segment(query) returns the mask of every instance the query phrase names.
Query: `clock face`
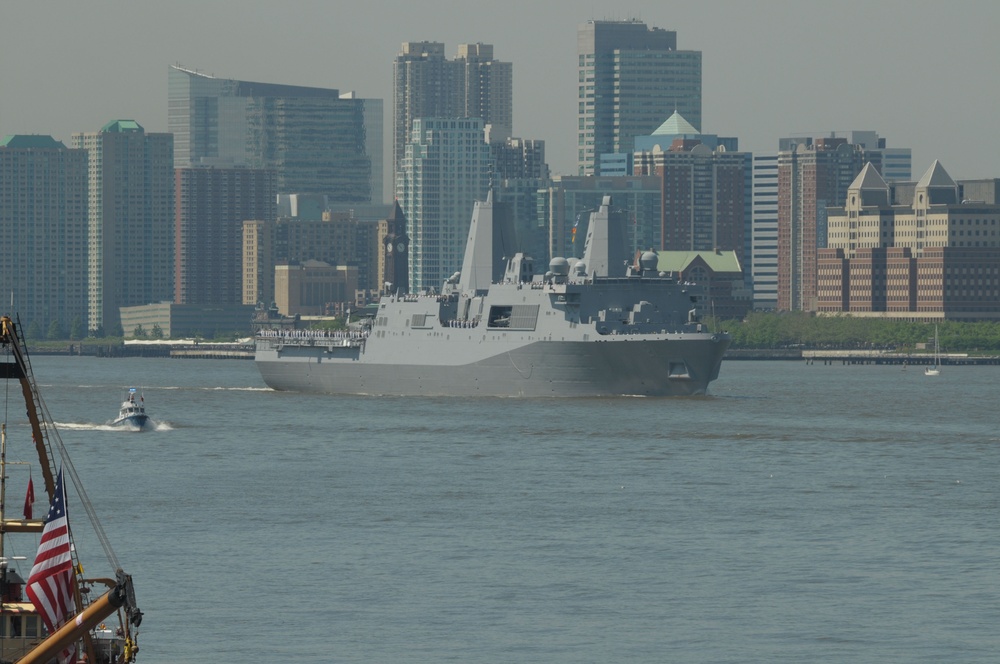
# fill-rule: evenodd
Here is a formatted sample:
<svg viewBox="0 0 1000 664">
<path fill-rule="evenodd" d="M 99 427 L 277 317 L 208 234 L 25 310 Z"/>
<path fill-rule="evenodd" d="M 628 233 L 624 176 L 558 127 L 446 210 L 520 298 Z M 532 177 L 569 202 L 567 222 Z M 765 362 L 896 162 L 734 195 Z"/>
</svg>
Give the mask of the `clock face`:
<svg viewBox="0 0 1000 664">
<path fill-rule="evenodd" d="M 402 252 L 405 250 L 405 245 L 401 242 L 399 243 L 398 243 L 396 247 L 397 251 Z"/>
<path fill-rule="evenodd" d="M 390 243 L 386 245 L 386 252 L 389 254 L 391 254 L 393 250 L 393 247 L 391 243 Z"/>
</svg>

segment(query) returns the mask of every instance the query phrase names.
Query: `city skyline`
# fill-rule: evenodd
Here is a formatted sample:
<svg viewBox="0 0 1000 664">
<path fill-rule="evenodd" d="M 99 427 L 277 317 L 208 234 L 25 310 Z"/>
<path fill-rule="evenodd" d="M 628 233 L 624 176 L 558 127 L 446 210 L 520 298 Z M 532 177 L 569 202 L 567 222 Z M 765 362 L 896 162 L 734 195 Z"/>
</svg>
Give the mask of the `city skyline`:
<svg viewBox="0 0 1000 664">
<path fill-rule="evenodd" d="M 677 48 L 703 52 L 703 132 L 738 137 L 742 151 L 774 151 L 780 137 L 868 129 L 913 150 L 913 169 L 920 172 L 936 159 L 948 164 L 955 179 L 1000 176 L 1000 135 L 993 131 L 990 65 L 1000 60 L 1000 44 L 991 33 L 1000 15 L 1000 6 L 976 1 L 947 6 L 926 1 L 867 4 L 855 0 L 820 6 L 791 2 L 675 4 L 628 0 L 610 7 L 591 3 L 530 3 L 519 0 L 500 6 L 438 1 L 415 4 L 384 2 L 342 7 L 311 0 L 282 5 L 221 0 L 205 4 L 182 1 L 165 5 L 98 0 L 82 4 L 15 3 L 4 10 L 10 30 L 0 48 L 0 134 L 48 134 L 69 146 L 71 133 L 95 131 L 112 119 L 134 119 L 150 132 L 167 132 L 167 67 L 178 64 L 222 77 L 294 85 L 329 87 L 392 103 L 392 61 L 404 41 L 442 41 L 450 58 L 461 43 L 492 43 L 496 59 L 513 63 L 515 137 L 544 140 L 553 174 L 573 174 L 576 166 L 577 27 L 589 20 L 639 19 L 650 26 L 677 32 Z M 386 113 L 382 139 L 391 145 L 391 113 Z"/>
</svg>

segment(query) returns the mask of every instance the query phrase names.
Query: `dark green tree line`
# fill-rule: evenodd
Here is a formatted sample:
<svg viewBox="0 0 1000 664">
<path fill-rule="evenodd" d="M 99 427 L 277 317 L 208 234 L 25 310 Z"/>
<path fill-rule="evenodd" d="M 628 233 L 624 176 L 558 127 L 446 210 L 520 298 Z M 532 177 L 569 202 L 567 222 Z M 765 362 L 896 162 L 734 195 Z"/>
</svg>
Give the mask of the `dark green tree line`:
<svg viewBox="0 0 1000 664">
<path fill-rule="evenodd" d="M 931 342 L 934 335 L 935 323 L 842 316 L 816 316 L 801 312 L 775 313 L 752 312 L 745 319 L 720 321 L 714 327 L 728 331 L 733 338 L 732 347 L 738 349 L 776 349 L 798 347 L 809 349 L 880 349 L 907 352 L 914 350 L 918 344 Z M 1000 322 L 981 321 L 977 322 L 941 321 L 937 326 L 942 350 L 953 352 L 985 353 L 1000 352 Z"/>
</svg>

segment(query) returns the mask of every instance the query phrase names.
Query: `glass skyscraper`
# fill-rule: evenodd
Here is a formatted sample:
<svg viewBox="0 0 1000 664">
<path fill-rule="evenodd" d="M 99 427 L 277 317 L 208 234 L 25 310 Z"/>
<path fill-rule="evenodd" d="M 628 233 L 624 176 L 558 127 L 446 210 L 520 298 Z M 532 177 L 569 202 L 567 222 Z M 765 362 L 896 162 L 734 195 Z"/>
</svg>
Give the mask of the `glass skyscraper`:
<svg viewBox="0 0 1000 664">
<path fill-rule="evenodd" d="M 483 124 L 479 118 L 446 119 L 442 118 L 419 118 L 414 120 L 410 136 L 396 181 L 396 195 L 407 220 L 407 232 L 410 238 L 409 277 L 411 291 L 416 292 L 430 288 L 440 289 L 445 279 L 461 268 L 475 201 L 485 200 L 489 185 L 491 154 L 489 145 L 485 142 Z"/>
<path fill-rule="evenodd" d="M 599 159 L 602 154 L 632 152 L 635 137 L 649 135 L 676 110 L 700 132 L 702 109 L 702 55 L 700 51 L 677 51 L 676 32 L 650 27 L 639 21 L 590 21 L 578 27 L 578 175 L 599 175 Z"/>
<path fill-rule="evenodd" d="M 251 82 L 219 78 L 171 65 L 168 71 L 168 129 L 175 137 L 175 166 L 179 168 L 209 165 L 228 167 L 241 166 L 276 171 L 278 193 L 324 194 L 333 203 L 361 203 L 380 202 L 382 197 L 382 100 L 364 99 L 333 89 Z"/>
</svg>

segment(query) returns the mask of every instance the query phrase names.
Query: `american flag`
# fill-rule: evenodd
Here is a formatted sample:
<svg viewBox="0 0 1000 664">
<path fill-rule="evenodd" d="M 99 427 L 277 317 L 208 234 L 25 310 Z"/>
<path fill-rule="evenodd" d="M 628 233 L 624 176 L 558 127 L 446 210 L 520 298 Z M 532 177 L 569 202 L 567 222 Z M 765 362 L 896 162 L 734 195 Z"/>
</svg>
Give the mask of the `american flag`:
<svg viewBox="0 0 1000 664">
<path fill-rule="evenodd" d="M 50 634 L 60 627 L 76 611 L 72 585 L 73 569 L 65 493 L 62 470 L 60 468 L 55 486 L 54 496 L 46 520 L 37 554 L 27 582 L 26 593 L 40 614 Z M 75 648 L 72 644 L 59 655 L 60 664 L 71 660 Z"/>
</svg>

